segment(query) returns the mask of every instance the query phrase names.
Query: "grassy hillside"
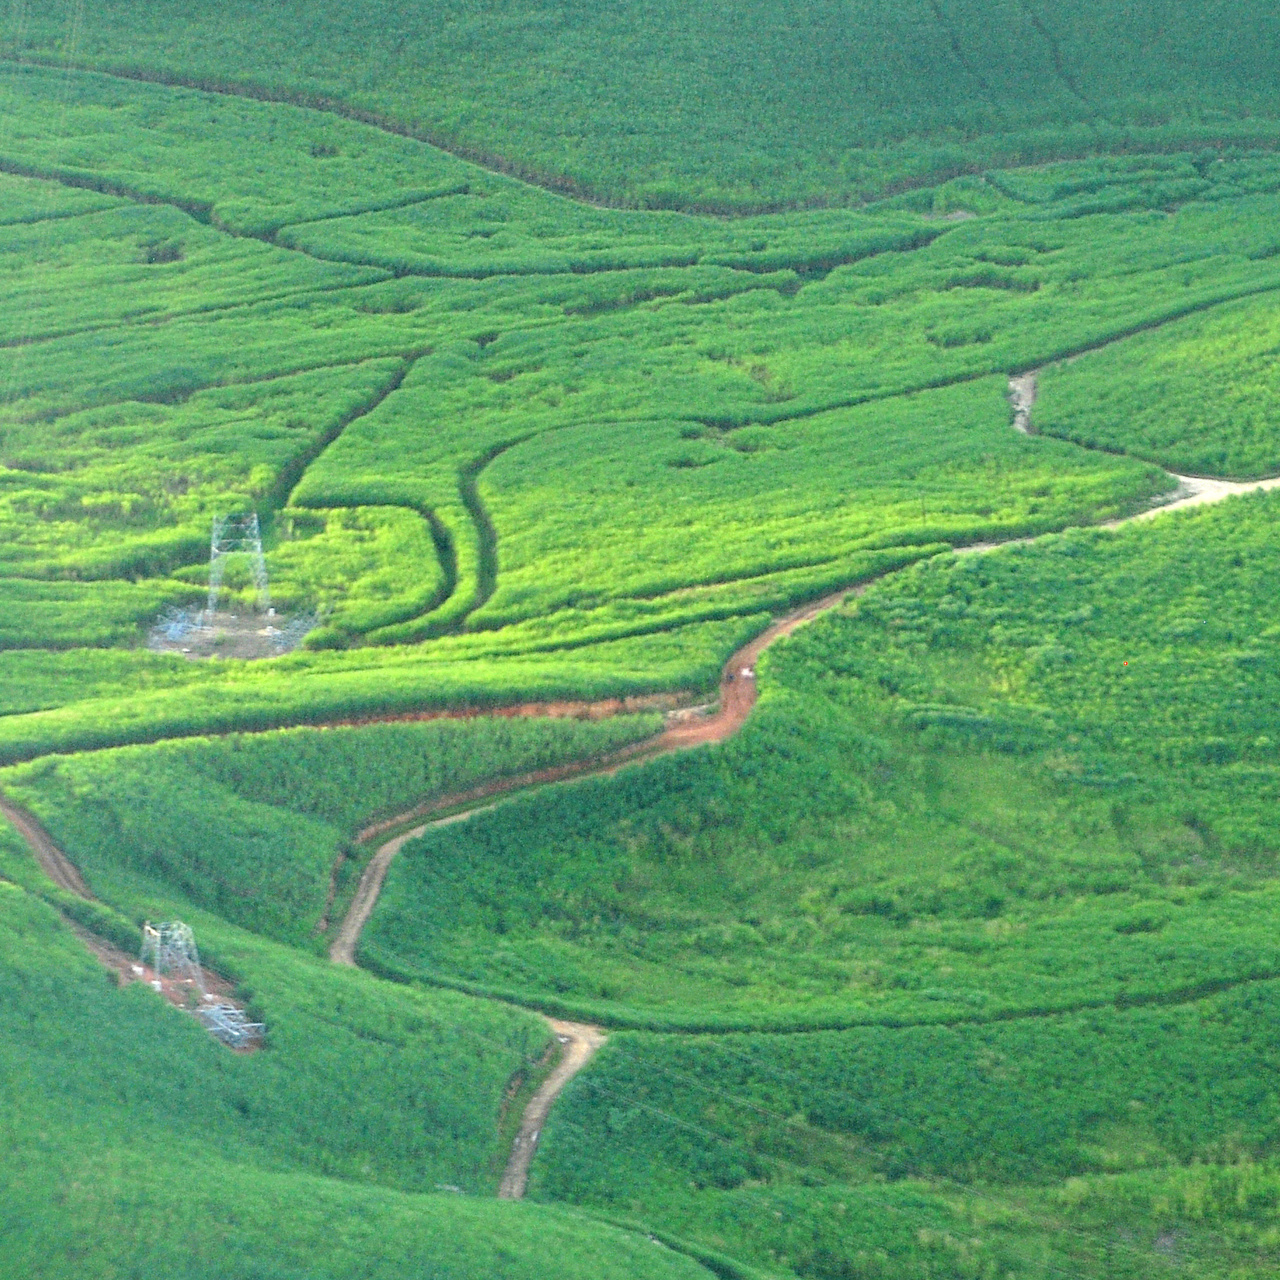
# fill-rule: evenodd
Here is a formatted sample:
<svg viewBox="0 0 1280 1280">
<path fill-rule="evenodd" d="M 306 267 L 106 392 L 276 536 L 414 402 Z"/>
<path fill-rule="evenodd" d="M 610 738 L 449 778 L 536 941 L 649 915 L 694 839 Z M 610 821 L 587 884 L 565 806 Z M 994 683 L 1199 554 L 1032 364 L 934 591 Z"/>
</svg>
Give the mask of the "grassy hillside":
<svg viewBox="0 0 1280 1280">
<path fill-rule="evenodd" d="M 539 1034 L 530 1021 L 394 989 L 380 991 L 364 976 L 297 964 L 283 948 L 262 956 L 261 998 L 278 1022 L 278 1043 L 251 1058 L 235 1057 L 141 986 L 116 991 L 51 908 L 0 880 L 0 1055 L 6 1083 L 0 1114 L 7 1158 L 0 1176 L 0 1264 L 6 1272 L 54 1280 L 77 1275 L 139 1277 L 159 1270 L 193 1280 L 431 1276 L 543 1277 L 549 1250 L 567 1276 L 692 1277 L 710 1274 L 691 1260 L 572 1213 L 504 1203 L 440 1189 L 441 1182 L 479 1190 L 487 1179 L 494 1106 L 523 1044 Z M 449 1087 L 453 1072 L 466 1078 L 465 1090 Z"/>
<path fill-rule="evenodd" d="M 201 0 L 183 9 L 180 24 L 167 4 L 109 1 L 84 12 L 59 1 L 11 20 L 5 35 L 10 53 L 212 85 L 233 85 L 288 100 L 328 102 L 562 189 L 635 206 L 736 210 L 858 200 L 904 185 L 922 185 L 968 171 L 1105 151 L 1197 149 L 1202 145 L 1277 140 L 1279 27 L 1273 7 L 1257 0 L 1235 5 L 1165 0 L 1002 3 L 998 0 L 873 0 L 853 6 L 829 0 L 754 0 L 729 6 L 659 0 L 615 6 L 511 0 L 481 5 L 462 0 L 433 5 L 407 0 L 371 13 L 349 0 L 319 0 L 278 11 L 240 0 L 230 4 Z"/>
<path fill-rule="evenodd" d="M 1163 998 L 1280 973 L 1272 926 L 1276 909 L 1275 742 L 1270 586 L 1276 567 L 1276 498 L 1267 495 L 1112 532 L 1080 532 L 986 555 L 935 558 L 873 585 L 849 613 L 816 623 L 766 658 L 765 700 L 741 737 L 714 754 L 670 760 L 511 804 L 460 827 L 430 832 L 396 863 L 365 939 L 365 954 L 388 971 L 468 984 L 622 1023 L 662 1028 L 813 1027 L 968 1020 Z"/>
<path fill-rule="evenodd" d="M 1276 1142 L 1275 1037 L 1256 1030 L 1275 1016 L 1276 984 L 1268 983 L 1188 1005 L 939 1028 L 878 1029 L 777 1037 L 615 1037 L 594 1070 L 573 1084 L 551 1122 L 536 1173 L 536 1195 L 547 1201 L 573 1201 L 640 1217 L 762 1263 L 780 1262 L 802 1276 L 957 1276 L 969 1274 L 1116 1276 L 1222 1274 L 1222 1233 L 1234 1238 L 1241 1275 L 1264 1275 L 1276 1264 Z M 1229 1168 L 1212 1167 L 1229 1152 Z"/>
<path fill-rule="evenodd" d="M 98 895 L 123 903 L 160 892 L 273 938 L 314 947 L 331 924 L 337 924 L 353 892 L 366 852 L 352 844 L 358 831 L 369 822 L 490 782 L 608 753 L 658 732 L 661 717 L 637 715 L 590 722 L 571 719 L 484 719 L 277 732 L 172 742 L 62 758 L 50 757 L 0 774 L 4 793 L 42 817 Z"/>
<path fill-rule="evenodd" d="M 1081 0 L 561 4 L 130 3 L 12 7 L 0 36 L 0 783 L 42 819 L 99 899 L 56 890 L 8 825 L 0 829 L 0 1273 L 298 1280 L 575 1276 L 741 1280 L 1015 1280 L 1270 1277 L 1277 1261 L 1278 661 L 1274 651 L 1278 497 L 1265 494 L 1104 531 L 1175 496 L 1176 471 L 1261 478 L 1280 468 L 1274 356 L 1280 277 L 1280 24 L 1262 3 Z M 456 791 L 621 748 L 657 731 L 658 714 L 532 719 L 470 715 L 523 702 L 711 697 L 725 659 L 783 610 L 852 586 L 863 592 L 763 656 L 756 710 L 730 742 L 517 797 L 404 846 L 349 969 L 325 956 L 371 849 L 353 842 L 361 825 Z M 205 598 L 214 517 L 257 515 L 276 607 L 318 622 L 299 650 L 261 662 L 150 651 L 156 618 Z M 234 1056 L 146 989 L 111 986 L 68 921 L 133 949 L 141 920 L 180 917 L 268 1032 L 261 1052 Z M 614 1033 L 551 1114 L 524 1205 L 493 1200 L 519 1114 L 556 1048 L 539 1010 L 598 1020 Z M 1038 383 L 1028 435 L 1009 401 L 1019 375 Z M 231 565 L 227 613 L 251 611 L 250 574 Z M 459 718 L 367 724 L 429 710 Z"/>
<path fill-rule="evenodd" d="M 1138 510 L 1171 483 L 1148 463 L 1009 433 L 1004 378 L 1179 321 L 1212 325 L 1217 307 L 1262 298 L 1280 285 L 1274 253 L 1279 167 L 1265 153 L 1123 157 L 958 180 L 898 206 L 726 219 L 586 207 L 475 168 L 421 143 L 295 107 L 12 64 L 0 78 L 9 135 L 0 140 L 11 305 L 0 325 L 0 669 L 31 669 L 31 650 L 65 650 L 68 672 L 98 672 L 85 647 L 132 647 L 165 605 L 199 600 L 212 515 L 253 507 L 266 529 L 268 566 L 278 604 L 324 615 L 310 652 L 255 671 L 143 656 L 105 687 L 96 675 L 55 677 L 55 662 L 0 728 L 0 759 L 214 729 L 247 728 L 444 703 L 701 688 L 760 615 L 933 553 L 942 546 L 1040 532 Z M 1132 447 L 1149 460 L 1182 463 L 1167 449 Z M 1264 460 L 1269 428 L 1264 414 L 1251 432 Z"/>
</svg>

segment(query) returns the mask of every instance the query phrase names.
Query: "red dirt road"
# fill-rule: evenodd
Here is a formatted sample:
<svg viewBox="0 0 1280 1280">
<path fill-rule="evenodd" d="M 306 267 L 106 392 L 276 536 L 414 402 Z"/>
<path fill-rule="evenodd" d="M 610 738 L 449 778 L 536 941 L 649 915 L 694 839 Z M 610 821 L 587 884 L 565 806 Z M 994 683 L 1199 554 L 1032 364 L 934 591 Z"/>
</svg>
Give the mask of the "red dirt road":
<svg viewBox="0 0 1280 1280">
<path fill-rule="evenodd" d="M 56 885 L 88 901 L 94 899 L 78 870 L 35 817 L 24 809 L 0 797 L 0 812 L 18 831 L 28 845 L 40 866 Z"/>
<path fill-rule="evenodd" d="M 838 591 L 782 617 L 731 656 L 722 671 L 719 702 L 713 710 L 694 709 L 671 712 L 662 734 L 607 756 L 495 782 L 466 793 L 441 798 L 365 829 L 358 838 L 367 841 L 417 818 L 529 786 L 566 779 L 613 774 L 626 763 L 727 740 L 741 729 L 757 699 L 755 664 L 769 645 L 838 605 L 861 587 Z M 594 1026 L 546 1019 L 562 1048 L 559 1060 L 526 1107 L 498 1191 L 499 1198 L 522 1199 L 541 1132 L 559 1094 L 607 1040 L 604 1031 Z M 491 805 L 479 805 L 401 832 L 381 845 L 364 870 L 355 895 L 329 950 L 332 962 L 354 967 L 359 937 L 376 904 L 391 862 L 406 842 L 423 834 L 428 828 L 463 821 Z"/>
<path fill-rule="evenodd" d="M 731 656 L 722 671 L 719 703 L 712 711 L 695 708 L 670 713 L 665 729 L 655 737 L 624 748 L 617 752 L 496 781 L 464 792 L 441 797 L 363 829 L 356 838 L 363 843 L 420 818 L 474 804 L 447 817 L 413 826 L 381 845 L 363 871 L 355 894 L 328 952 L 333 962 L 354 967 L 360 935 L 375 906 L 390 865 L 405 843 L 423 834 L 430 827 L 462 821 L 491 805 L 482 803 L 505 793 L 572 778 L 612 775 L 625 764 L 728 739 L 741 729 L 758 697 L 754 666 L 766 647 L 839 604 L 859 587 L 833 593 L 784 616 Z M 582 714 L 584 710 L 612 706 L 614 713 L 641 708 L 618 701 L 612 704 L 589 703 L 527 704 L 556 706 L 562 715 Z M 503 714 L 533 714 L 522 707 L 507 709 Z"/>
<path fill-rule="evenodd" d="M 738 732 L 745 722 L 758 697 L 754 668 L 761 654 L 774 642 L 791 634 L 799 627 L 838 606 L 850 595 L 859 593 L 862 587 L 842 589 L 779 618 L 754 639 L 731 656 L 722 671 L 718 707 L 708 715 L 695 712 L 677 712 L 669 716 L 667 727 L 652 745 L 655 755 L 710 743 L 723 742 Z"/>
</svg>

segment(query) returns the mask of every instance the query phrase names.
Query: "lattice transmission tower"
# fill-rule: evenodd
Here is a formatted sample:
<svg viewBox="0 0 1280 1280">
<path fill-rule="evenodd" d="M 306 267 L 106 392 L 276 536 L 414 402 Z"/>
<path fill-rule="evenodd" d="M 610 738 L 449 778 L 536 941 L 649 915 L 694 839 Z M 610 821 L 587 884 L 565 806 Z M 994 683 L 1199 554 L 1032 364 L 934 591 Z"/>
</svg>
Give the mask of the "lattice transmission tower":
<svg viewBox="0 0 1280 1280">
<path fill-rule="evenodd" d="M 222 587 L 227 561 L 232 555 L 248 555 L 260 611 L 267 612 L 270 602 L 267 573 L 257 512 L 245 515 L 215 516 L 212 527 L 209 590 L 207 617 L 213 619 Z"/>
<path fill-rule="evenodd" d="M 245 1012 L 235 1004 L 210 994 L 207 990 L 192 929 L 182 921 L 173 921 L 152 925 L 149 921 L 144 924 L 142 937 L 141 964 L 150 964 L 158 979 L 169 978 L 192 986 L 194 995 L 198 993 L 199 1003 L 190 1010 L 212 1035 L 234 1048 L 249 1048 L 261 1042 L 264 1035 L 264 1024 L 249 1022 Z"/>
<path fill-rule="evenodd" d="M 148 922 L 143 927 L 141 959 L 143 966 L 149 963 L 157 976 L 168 976 L 181 981 L 191 980 L 201 995 L 205 994 L 203 976 L 193 932 L 185 923 L 175 921 L 153 925 Z"/>
</svg>

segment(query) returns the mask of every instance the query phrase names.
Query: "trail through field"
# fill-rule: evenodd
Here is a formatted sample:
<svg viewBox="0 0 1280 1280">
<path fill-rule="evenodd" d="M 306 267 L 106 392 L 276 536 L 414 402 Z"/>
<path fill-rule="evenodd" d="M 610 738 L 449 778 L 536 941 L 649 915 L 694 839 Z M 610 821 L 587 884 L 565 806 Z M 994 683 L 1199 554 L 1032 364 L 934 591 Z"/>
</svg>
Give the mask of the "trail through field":
<svg viewBox="0 0 1280 1280">
<path fill-rule="evenodd" d="M 754 665 L 765 648 L 833 608 L 861 586 L 836 592 L 785 615 L 732 655 L 722 670 L 719 702 L 713 709 L 694 708 L 670 713 L 663 733 L 609 756 L 498 781 L 465 794 L 440 798 L 429 807 L 435 810 L 455 808 L 460 803 L 565 779 L 613 774 L 627 763 L 727 740 L 741 729 L 757 699 Z M 526 1106 L 499 1189 L 499 1198 L 523 1198 L 540 1133 L 559 1094 L 607 1040 L 604 1032 L 593 1026 L 547 1018 L 548 1024 L 563 1047 L 559 1060 Z M 328 952 L 333 963 L 355 967 L 359 937 L 376 904 L 391 863 L 406 843 L 433 828 L 459 823 L 494 806 L 485 803 L 415 826 L 383 842 L 365 868 L 354 897 Z M 366 829 L 360 836 L 366 840 L 422 815 L 421 808 Z"/>
<path fill-rule="evenodd" d="M 185 1012 L 193 1012 L 199 1003 L 195 998 L 198 993 L 194 980 L 176 978 L 149 968 L 105 938 L 91 932 L 73 920 L 64 917 L 68 926 L 103 966 L 115 972 L 120 986 L 142 981 L 171 1004 Z M 0 812 L 22 836 L 42 869 L 58 887 L 87 901 L 96 901 L 76 867 L 37 819 L 25 809 L 0 796 Z M 202 964 L 200 971 L 203 988 L 220 1003 L 243 1010 L 245 1005 L 234 997 L 234 984 Z M 261 1047 L 260 1041 L 231 1049 L 238 1053 L 252 1053 Z"/>
<path fill-rule="evenodd" d="M 754 665 L 765 648 L 833 608 L 861 586 L 841 590 L 787 614 L 731 656 L 722 671 L 719 700 L 713 708 L 693 708 L 671 712 L 661 734 L 610 754 L 488 783 L 470 791 L 437 798 L 429 803 L 366 828 L 357 838 L 363 842 L 433 812 L 455 810 L 474 801 L 490 800 L 500 795 L 563 780 L 611 775 L 627 764 L 702 745 L 724 742 L 741 729 L 757 699 Z M 361 932 L 374 909 L 391 862 L 407 842 L 424 834 L 428 829 L 458 823 L 493 806 L 484 802 L 404 830 L 381 845 L 365 868 L 355 894 L 329 951 L 332 962 L 351 966 L 356 964 L 355 954 Z"/>
<path fill-rule="evenodd" d="M 78 870 L 35 817 L 24 809 L 0 797 L 0 812 L 16 829 L 28 845 L 42 869 L 57 886 L 87 900 L 94 900 Z"/>
<path fill-rule="evenodd" d="M 583 1069 L 606 1040 L 604 1033 L 596 1027 L 548 1018 L 552 1030 L 562 1047 L 561 1055 L 555 1067 L 542 1083 L 525 1109 L 499 1188 L 498 1197 L 505 1199 L 521 1199 L 525 1193 L 530 1169 L 540 1135 L 554 1102 L 570 1080 Z"/>
<path fill-rule="evenodd" d="M 761 654 L 772 644 L 866 589 L 864 583 L 841 589 L 784 616 L 731 656 L 722 671 L 718 704 L 710 712 L 697 709 L 670 713 L 664 731 L 654 739 L 632 746 L 618 756 L 493 783 L 472 793 L 477 799 L 562 779 L 612 774 L 628 762 L 727 740 L 743 727 L 758 696 L 754 667 Z M 558 1095 L 606 1040 L 599 1028 L 547 1019 L 565 1048 L 558 1063 L 527 1106 L 498 1194 L 504 1198 L 522 1198 L 539 1135 Z M 405 844 L 431 827 L 461 822 L 493 806 L 488 803 L 412 828 L 381 845 L 363 873 L 357 892 L 329 952 L 333 962 L 353 966 L 360 933 L 372 913 L 391 862 Z M 1234 482 L 1174 474 L 1180 485 L 1171 501 L 1103 525 L 1110 529 L 1182 508 L 1216 502 L 1237 494 L 1280 487 L 1280 477 L 1260 482 Z M 1038 376 L 1034 372 L 1010 377 L 1009 398 L 1014 410 L 1013 427 L 1024 434 L 1032 434 L 1031 412 L 1036 398 Z M 1032 539 L 1019 539 L 964 548 L 968 553 L 988 551 Z M 471 797 L 446 797 L 430 806 L 435 809 L 454 808 Z M 419 810 L 379 825 L 387 830 L 423 813 Z M 378 834 L 372 828 L 361 836 Z"/>
<path fill-rule="evenodd" d="M 1234 481 L 1168 472 L 1178 483 L 1178 489 L 1170 500 L 1133 515 L 1104 523 L 1101 527 L 1112 528 L 1153 517 L 1166 512 L 1214 503 L 1231 496 L 1280 488 L 1280 476 L 1254 481 Z M 1014 412 L 1014 429 L 1025 435 L 1035 435 L 1032 414 L 1038 391 L 1038 371 L 1033 371 L 1010 377 L 1008 397 Z M 983 549 L 1006 544 L 981 544 Z M 1082 448 L 1092 448 L 1073 441 Z"/>
<path fill-rule="evenodd" d="M 723 668 L 715 706 L 670 710 L 662 733 L 611 754 L 491 782 L 467 792 L 442 797 L 364 829 L 357 839 L 367 841 L 431 813 L 446 811 L 444 816 L 403 829 L 379 846 L 364 870 L 351 903 L 328 951 L 332 963 L 354 967 L 361 932 L 375 908 L 391 863 L 406 843 L 433 828 L 462 822 L 490 808 L 500 795 L 561 781 L 614 774 L 625 765 L 700 746 L 725 742 L 743 727 L 758 697 L 754 664 L 770 645 L 865 590 L 869 583 L 861 581 L 783 615 L 731 656 Z M 559 1094 L 607 1040 L 600 1028 L 546 1018 L 563 1049 L 558 1061 L 526 1107 L 499 1189 L 501 1198 L 522 1198 L 541 1131 Z M 600 702 L 532 703 L 498 709 L 470 708 L 368 717 L 341 723 L 370 723 L 429 718 L 473 718 L 485 715 L 530 716 L 605 716 L 636 708 L 630 704 L 654 701 L 646 699 L 617 699 Z M 1238 494 L 1280 488 L 1280 477 L 1254 482 L 1238 482 L 1170 473 L 1179 485 L 1170 501 L 1101 526 L 1115 528 L 1183 508 L 1210 504 Z M 82 897 L 93 898 L 76 867 L 33 816 L 0 797 L 0 811 L 22 835 L 45 872 L 59 886 Z M 1014 412 L 1013 427 L 1024 434 L 1034 434 L 1031 416 L 1037 393 L 1036 372 L 1011 376 L 1008 395 Z M 956 548 L 963 553 L 980 553 L 1034 540 L 1027 538 Z"/>
</svg>

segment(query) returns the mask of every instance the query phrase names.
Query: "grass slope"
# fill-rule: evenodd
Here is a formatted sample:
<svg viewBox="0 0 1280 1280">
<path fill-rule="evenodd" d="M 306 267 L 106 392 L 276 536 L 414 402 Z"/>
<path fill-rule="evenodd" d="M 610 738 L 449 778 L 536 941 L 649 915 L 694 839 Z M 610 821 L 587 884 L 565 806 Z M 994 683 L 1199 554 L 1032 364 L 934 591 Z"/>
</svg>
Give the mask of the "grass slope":
<svg viewBox="0 0 1280 1280">
<path fill-rule="evenodd" d="M 496 1100 L 522 1037 L 537 1032 L 498 1010 L 467 1010 L 294 959 L 281 947 L 263 958 L 262 998 L 279 1022 L 271 1047 L 249 1058 L 234 1056 L 140 985 L 117 991 L 51 908 L 6 881 L 0 881 L 1 1058 L 6 1079 L 0 1122 L 8 1158 L 0 1175 L 0 1267 L 46 1280 L 84 1274 L 125 1278 L 162 1271 L 192 1280 L 431 1276 L 542 1277 L 550 1251 L 565 1276 L 674 1277 L 709 1275 L 691 1260 L 572 1213 L 433 1191 L 437 1181 L 484 1187 Z M 451 1069 L 466 1076 L 463 1091 L 448 1085 Z M 482 1086 L 487 1066 L 498 1073 Z"/>
<path fill-rule="evenodd" d="M 816 623 L 766 658 L 763 703 L 741 737 L 724 747 L 530 798 L 419 840 L 394 866 L 365 938 L 365 955 L 390 971 L 506 991 L 516 998 L 642 1027 L 790 1027 L 967 1020 L 1115 1002 L 1140 1002 L 1280 972 L 1271 926 L 1276 907 L 1274 664 L 1267 623 L 1277 500 L 1267 495 L 1113 532 L 1078 532 L 987 555 L 935 558 L 872 587 L 851 612 Z"/>
<path fill-rule="evenodd" d="M 1057 5 L 873 0 L 855 7 L 817 0 L 798 6 L 763 0 L 730 7 L 662 1 L 614 7 L 507 0 L 484 6 L 457 0 L 438 7 L 404 0 L 372 19 L 350 0 L 321 0 L 270 18 L 256 5 L 196 3 L 184 11 L 180 34 L 167 5 L 111 2 L 73 21 L 70 5 L 52 5 L 10 26 L 11 52 L 211 85 L 229 84 L 300 102 L 326 100 L 567 189 L 652 207 L 699 205 L 719 210 L 858 199 L 896 185 L 934 181 L 974 168 L 1040 161 L 1109 147 L 1126 150 L 1276 136 L 1278 27 L 1267 5 L 1078 0 Z"/>
<path fill-rule="evenodd" d="M 13 833 L 0 832 L 0 1271 L 44 1275 L 664 1277 L 1263 1277 L 1276 1262 L 1277 746 L 1271 607 L 1277 503 L 1263 496 L 1113 534 L 1086 530 L 979 557 L 952 548 L 1112 520 L 1170 491 L 1164 467 L 1258 475 L 1275 470 L 1277 24 L 1258 4 L 869 0 L 861 5 L 476 5 L 224 4 L 62 6 L 13 10 L 0 51 L 0 743 L 4 785 L 41 815 L 103 900 L 75 900 L 47 883 Z M 635 741 L 657 717 L 543 724 L 502 720 L 280 730 L 388 712 L 712 688 L 724 657 L 782 607 L 883 576 L 861 599 L 766 656 L 758 711 L 733 743 L 521 798 L 407 847 L 392 869 L 360 959 L 398 984 L 320 958 L 359 872 L 358 826 L 434 795 Z M 200 598 L 213 514 L 258 512 L 278 603 L 324 614 L 307 650 L 274 661 L 190 663 L 139 647 L 159 609 Z M 112 989 L 57 912 L 132 948 L 141 919 L 183 917 L 269 1030 L 262 1053 L 234 1057 L 143 988 Z M 520 1003 L 626 1026 L 561 1102 L 534 1170 L 535 1205 L 491 1202 L 519 1102 L 543 1067 L 547 1026 Z M 1038 436 L 1011 431 L 1007 376 L 1039 368 Z M 601 199 L 579 203 L 498 170 Z"/>
<path fill-rule="evenodd" d="M 571 1085 L 549 1125 L 535 1173 L 534 1196 L 634 1216 L 765 1265 L 784 1266 L 799 1276 L 1014 1276 L 1263 1275 L 1274 1267 L 1276 1243 L 1276 1093 L 1269 1083 L 1280 1046 L 1272 1030 L 1277 984 L 1269 983 L 1188 1005 L 968 1026 L 718 1038 L 618 1035 L 592 1070 Z"/>
<path fill-rule="evenodd" d="M 610 752 L 657 733 L 662 720 L 651 716 L 617 716 L 606 720 L 482 719 L 315 730 L 307 729 L 216 739 L 200 738 L 79 756 L 49 758 L 2 774 L 5 793 L 38 813 L 98 894 L 115 901 L 162 891 L 269 936 L 308 947 L 354 890 L 361 853 L 351 842 L 365 823 L 480 784 Z"/>
</svg>

